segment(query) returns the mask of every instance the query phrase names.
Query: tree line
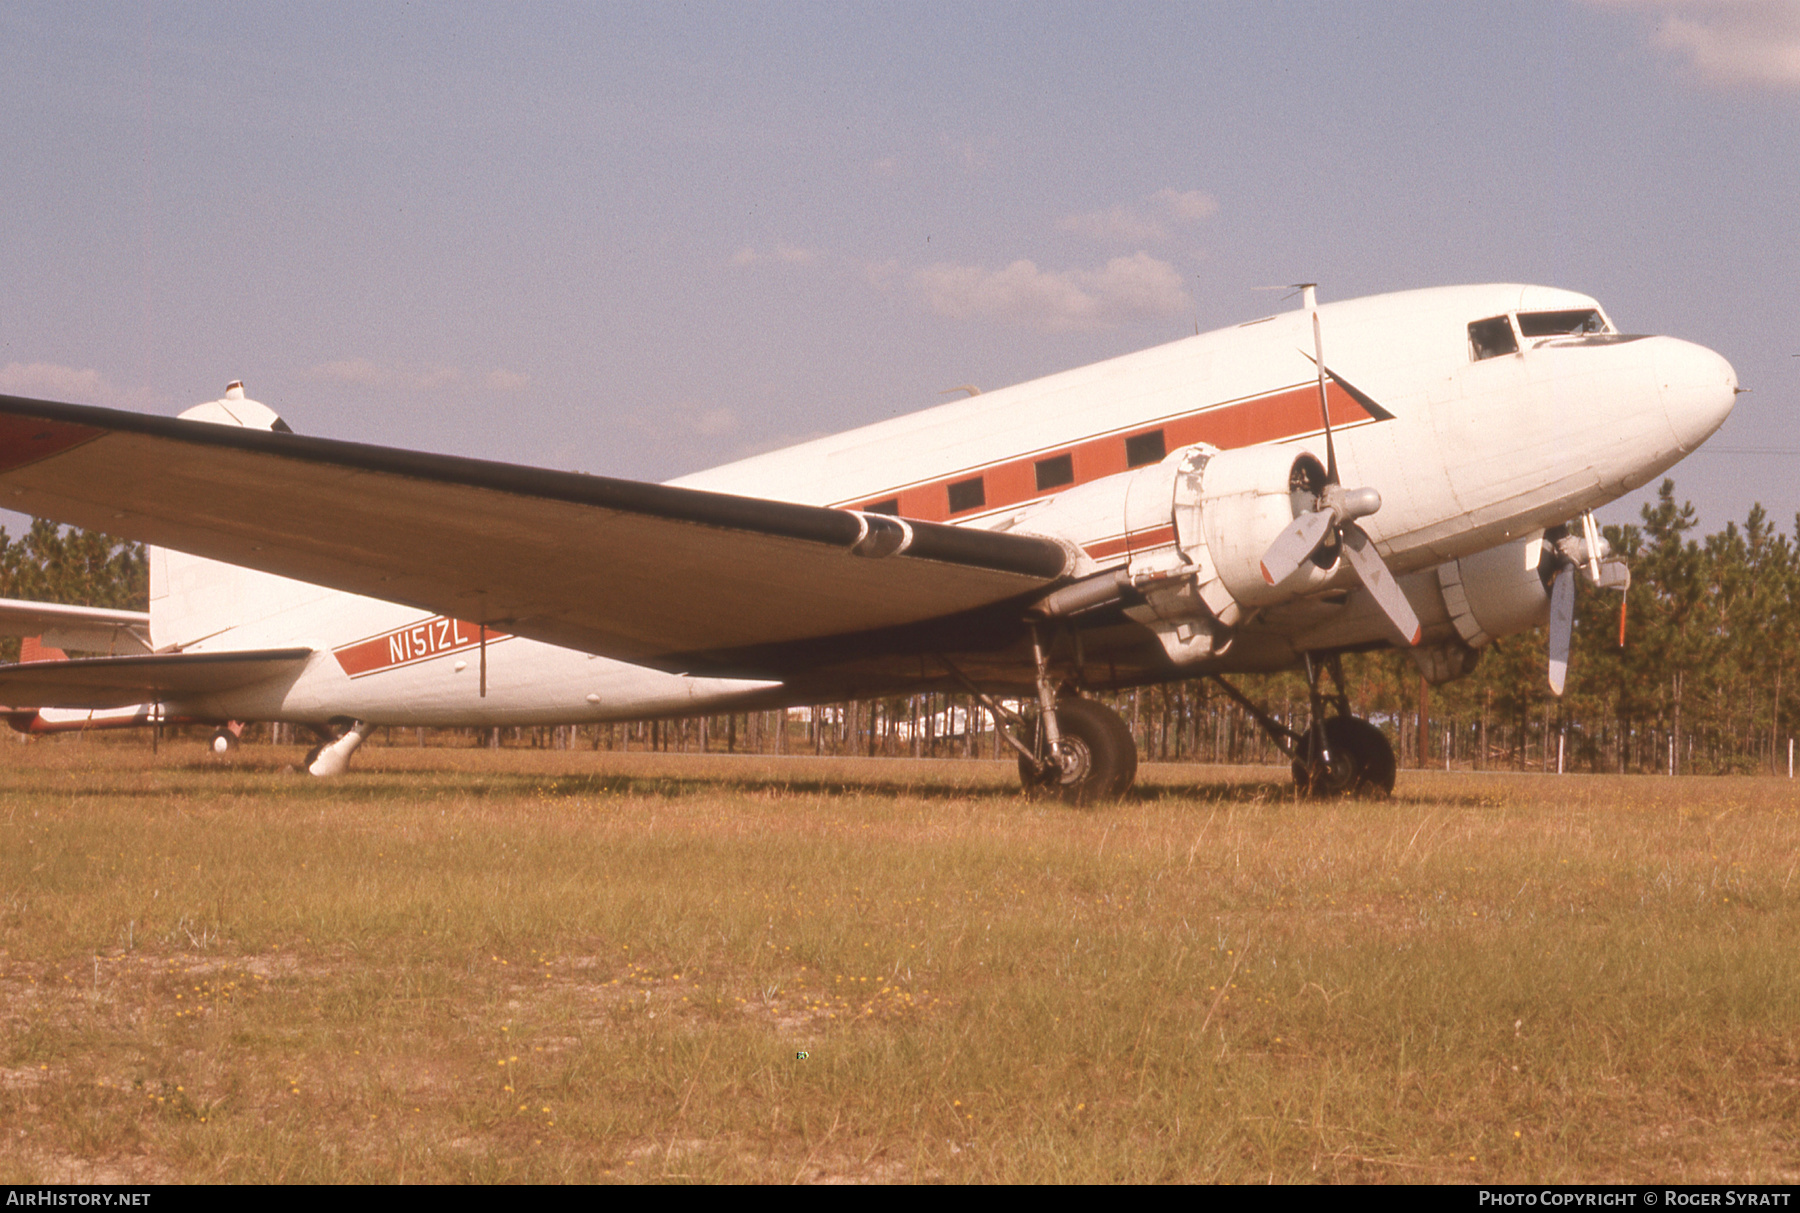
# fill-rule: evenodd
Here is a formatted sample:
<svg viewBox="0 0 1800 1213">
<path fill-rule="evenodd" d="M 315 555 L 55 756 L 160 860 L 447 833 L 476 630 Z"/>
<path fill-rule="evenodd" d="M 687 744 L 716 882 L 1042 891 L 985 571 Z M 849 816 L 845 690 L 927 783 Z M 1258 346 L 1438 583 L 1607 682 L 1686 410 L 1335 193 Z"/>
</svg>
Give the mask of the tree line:
<svg viewBox="0 0 1800 1213">
<path fill-rule="evenodd" d="M 22 536 L 15 538 L 0 526 L 0 597 L 63 604 L 147 611 L 149 586 L 147 554 L 143 545 L 35 518 Z M 18 658 L 20 637 L 0 637 L 0 658 L 10 661 Z"/>
<path fill-rule="evenodd" d="M 1605 527 L 1606 539 L 1633 570 L 1626 595 L 1580 585 L 1567 691 L 1559 700 L 1548 689 L 1546 638 L 1541 628 L 1488 645 L 1470 676 L 1430 687 L 1406 652 L 1387 650 L 1345 656 L 1344 665 L 1352 711 L 1384 728 L 1403 766 L 1612 772 L 1785 773 L 1797 719 L 1792 677 L 1800 635 L 1800 546 L 1774 526 L 1760 506 L 1715 534 L 1699 536 L 1692 504 L 1677 502 L 1673 482 L 1666 479 L 1636 524 Z M 908 756 L 1003 756 L 990 724 L 966 695 L 937 693 L 777 712 L 726 714 L 696 720 L 521 730 L 396 730 L 396 743 L 505 743 L 598 748 Z M 0 597 L 144 610 L 148 604 L 148 564 L 143 546 L 37 519 L 16 540 L 0 528 Z M 1129 723 L 1148 761 L 1276 762 L 1282 757 L 1247 713 L 1210 681 L 1198 678 L 1104 696 Z M 1233 680 L 1240 690 L 1294 728 L 1305 726 L 1305 681 L 1292 672 Z M 17 659 L 18 640 L 0 641 L 0 658 Z M 1625 644 L 1618 645 L 1621 604 L 1625 614 Z"/>
</svg>

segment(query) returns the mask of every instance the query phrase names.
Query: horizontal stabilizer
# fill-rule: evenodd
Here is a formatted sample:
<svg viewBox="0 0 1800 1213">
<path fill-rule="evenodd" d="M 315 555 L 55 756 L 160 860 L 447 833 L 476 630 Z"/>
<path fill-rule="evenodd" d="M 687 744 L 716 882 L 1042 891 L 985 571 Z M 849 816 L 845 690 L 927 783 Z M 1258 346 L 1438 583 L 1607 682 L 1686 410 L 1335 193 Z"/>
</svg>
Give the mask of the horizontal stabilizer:
<svg viewBox="0 0 1800 1213">
<path fill-rule="evenodd" d="M 149 653 L 149 615 L 144 612 L 9 599 L 0 599 L 0 635 L 40 636 L 47 647 L 117 654 Z"/>
<path fill-rule="evenodd" d="M 111 708 L 193 695 L 229 691 L 299 670 L 313 653 L 308 647 L 228 652 L 178 653 L 42 661 L 0 665 L 0 702 L 12 707 Z"/>
</svg>

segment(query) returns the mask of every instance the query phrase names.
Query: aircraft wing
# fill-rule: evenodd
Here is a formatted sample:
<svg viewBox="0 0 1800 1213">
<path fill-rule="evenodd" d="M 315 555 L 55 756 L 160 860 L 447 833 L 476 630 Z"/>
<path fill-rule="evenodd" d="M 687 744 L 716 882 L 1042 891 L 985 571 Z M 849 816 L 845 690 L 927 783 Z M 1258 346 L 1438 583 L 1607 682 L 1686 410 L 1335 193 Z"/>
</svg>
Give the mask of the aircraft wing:
<svg viewBox="0 0 1800 1213">
<path fill-rule="evenodd" d="M 311 648 L 293 648 L 213 653 L 176 653 L 26 662 L 0 666 L 0 702 L 12 707 L 113 708 L 189 695 L 228 691 L 290 672 L 297 672 L 311 655 Z"/>
<path fill-rule="evenodd" d="M 121 653 L 147 653 L 149 615 L 143 612 L 8 599 L 0 599 L 0 635 L 40 636 L 44 644 L 52 648 Z"/>
<path fill-rule="evenodd" d="M 1070 570 L 1072 555 L 1052 540 L 462 458 L 88 407 L 0 397 L 0 506 L 459 618 L 557 644 L 681 672 L 723 668 L 713 655 L 903 627 L 1035 593 Z"/>
</svg>

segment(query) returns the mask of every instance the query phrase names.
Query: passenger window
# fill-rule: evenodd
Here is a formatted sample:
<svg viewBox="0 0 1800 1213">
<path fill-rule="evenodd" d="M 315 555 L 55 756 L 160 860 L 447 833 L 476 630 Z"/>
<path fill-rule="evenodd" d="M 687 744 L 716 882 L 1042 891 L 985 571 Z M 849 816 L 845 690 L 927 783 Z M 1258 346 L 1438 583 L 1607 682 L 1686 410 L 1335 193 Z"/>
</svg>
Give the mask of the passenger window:
<svg viewBox="0 0 1800 1213">
<path fill-rule="evenodd" d="M 1518 346 L 1508 317 L 1503 315 L 1468 324 L 1468 333 L 1472 359 L 1477 361 L 1518 352 Z"/>
<path fill-rule="evenodd" d="M 1159 429 L 1127 438 L 1125 444 L 1128 469 L 1160 462 L 1166 455 L 1165 437 L 1163 430 Z"/>
<path fill-rule="evenodd" d="M 969 480 L 948 484 L 949 512 L 953 514 L 985 506 L 985 494 L 983 478 L 977 477 Z"/>
<path fill-rule="evenodd" d="M 1538 312 L 1519 312 L 1518 319 L 1520 333 L 1527 338 L 1597 334 L 1605 331 L 1605 324 L 1598 311 L 1593 309 Z"/>
<path fill-rule="evenodd" d="M 899 503 L 897 498 L 892 498 L 869 504 L 863 507 L 863 513 L 880 514 L 895 516 L 899 515 Z"/>
<path fill-rule="evenodd" d="M 1046 491 L 1073 483 L 1074 479 L 1071 453 L 1064 454 L 1035 462 L 1036 486 L 1039 491 Z"/>
</svg>

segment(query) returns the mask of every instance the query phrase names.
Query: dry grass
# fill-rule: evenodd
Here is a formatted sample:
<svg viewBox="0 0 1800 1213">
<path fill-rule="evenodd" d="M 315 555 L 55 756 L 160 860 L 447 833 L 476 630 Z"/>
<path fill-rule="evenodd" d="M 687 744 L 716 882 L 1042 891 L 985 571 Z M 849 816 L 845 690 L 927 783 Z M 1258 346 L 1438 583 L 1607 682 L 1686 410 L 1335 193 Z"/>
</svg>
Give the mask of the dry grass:
<svg viewBox="0 0 1800 1213">
<path fill-rule="evenodd" d="M 1388 803 L 1297 804 L 1277 771 L 1156 767 L 1126 805 L 1087 814 L 1019 800 L 1006 764 L 701 758 L 563 752 L 366 750 L 349 778 L 320 782 L 280 771 L 295 754 L 252 747 L 238 767 L 217 767 L 195 746 L 145 750 L 84 742 L 0 750 L 0 1182 L 701 1180 L 708 1181 L 1764 1181 L 1800 1180 L 1800 992 L 1796 790 L 1785 781 L 1405 774 Z"/>
</svg>

